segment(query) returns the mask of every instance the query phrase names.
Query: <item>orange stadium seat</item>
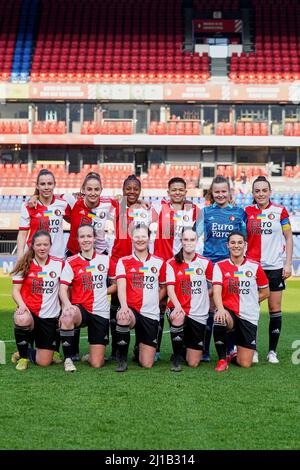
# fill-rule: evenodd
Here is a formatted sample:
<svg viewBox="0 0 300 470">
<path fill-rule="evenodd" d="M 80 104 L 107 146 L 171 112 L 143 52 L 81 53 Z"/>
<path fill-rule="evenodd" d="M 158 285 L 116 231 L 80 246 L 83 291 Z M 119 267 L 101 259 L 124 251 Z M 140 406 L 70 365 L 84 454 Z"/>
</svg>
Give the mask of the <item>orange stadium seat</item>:
<svg viewBox="0 0 300 470">
<path fill-rule="evenodd" d="M 63 3 L 59 0 L 51 0 L 51 7 L 44 4 L 34 54 L 32 60 L 31 81 L 48 81 L 57 82 L 75 81 L 86 82 L 101 81 L 110 83 L 131 81 L 132 83 L 145 82 L 157 83 L 172 80 L 206 81 L 210 75 L 209 57 L 205 54 L 183 52 L 184 33 L 182 17 L 182 2 L 153 2 L 149 0 L 137 0 L 133 3 L 126 0 L 115 2 L 104 0 L 97 2 L 86 0 L 83 8 L 81 2 L 67 2 Z M 60 31 L 59 35 L 53 36 L 52 31 L 55 26 Z M 167 21 L 168 28 L 160 28 Z M 151 6 L 151 16 L 147 13 Z M 68 23 L 64 23 L 64 18 L 68 18 Z M 97 36 L 95 31 L 101 31 Z M 74 25 L 70 30 L 70 23 Z"/>
</svg>

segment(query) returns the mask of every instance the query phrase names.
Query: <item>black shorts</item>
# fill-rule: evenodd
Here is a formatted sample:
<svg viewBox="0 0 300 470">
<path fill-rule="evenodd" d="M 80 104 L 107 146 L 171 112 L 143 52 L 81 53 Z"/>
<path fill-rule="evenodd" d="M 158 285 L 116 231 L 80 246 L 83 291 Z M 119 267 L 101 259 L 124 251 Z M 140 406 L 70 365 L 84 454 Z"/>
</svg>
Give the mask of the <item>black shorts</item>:
<svg viewBox="0 0 300 470">
<path fill-rule="evenodd" d="M 93 314 L 89 312 L 82 306 L 77 304 L 77 306 L 80 310 L 82 317 L 82 322 L 79 327 L 80 328 L 87 327 L 88 331 L 88 341 L 90 345 L 104 345 L 106 346 L 109 342 L 109 320 L 98 315 Z"/>
<path fill-rule="evenodd" d="M 257 334 L 257 326 L 246 320 L 239 317 L 233 312 L 231 310 L 227 309 L 233 319 L 234 327 L 236 334 L 236 342 L 237 346 L 240 346 L 252 350 L 256 350 L 257 346 L 256 342 Z"/>
<path fill-rule="evenodd" d="M 269 281 L 269 287 L 271 292 L 281 291 L 285 290 L 285 282 L 283 278 L 283 268 L 279 269 L 271 270 L 264 270 L 265 273 Z"/>
<path fill-rule="evenodd" d="M 139 313 L 135 310 L 131 309 L 135 315 L 136 323 L 135 325 L 136 339 L 137 344 L 142 343 L 146 345 L 150 346 L 156 349 L 158 342 L 159 322 L 158 320 L 154 320 L 144 316 Z"/>
<path fill-rule="evenodd" d="M 32 313 L 34 321 L 34 336 L 35 344 L 37 349 L 56 350 L 56 343 L 58 324 L 58 318 L 41 318 Z"/>
<path fill-rule="evenodd" d="M 206 325 L 200 323 L 186 316 L 184 326 L 184 343 L 186 348 L 203 351 L 204 347 L 204 341 L 205 337 Z"/>
</svg>

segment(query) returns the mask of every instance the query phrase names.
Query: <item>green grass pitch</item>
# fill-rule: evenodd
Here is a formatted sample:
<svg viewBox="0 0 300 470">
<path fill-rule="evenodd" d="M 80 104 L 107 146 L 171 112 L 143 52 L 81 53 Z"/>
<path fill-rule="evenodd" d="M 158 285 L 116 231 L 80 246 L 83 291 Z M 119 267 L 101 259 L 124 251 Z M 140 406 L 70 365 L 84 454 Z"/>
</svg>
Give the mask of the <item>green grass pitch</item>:
<svg viewBox="0 0 300 470">
<path fill-rule="evenodd" d="M 284 295 L 284 312 L 283 329 L 278 351 L 280 364 L 274 365 L 266 363 L 268 319 L 265 302 L 259 326 L 259 343 L 260 363 L 245 371 L 232 365 L 227 372 L 219 374 L 214 371 L 216 356 L 214 352 L 212 363 L 202 364 L 196 371 L 185 367 L 181 373 L 176 374 L 169 372 L 171 347 L 168 333 L 164 334 L 161 361 L 151 370 L 144 370 L 130 361 L 128 373 L 120 374 L 115 373 L 113 363 L 95 371 L 85 364 L 78 364 L 78 373 L 66 374 L 62 365 L 41 369 L 31 364 L 26 372 L 16 372 L 10 361 L 10 355 L 16 349 L 13 340 L 12 316 L 14 304 L 10 297 L 10 279 L 0 278 L 0 339 L 6 341 L 7 365 L 0 365 L 0 418 L 0 449 L 96 449 L 117 450 L 154 449 L 160 450 L 249 449 L 300 449 L 300 393 L 300 365 L 292 364 L 293 342 L 300 339 L 300 281 L 289 281 L 287 290 Z M 87 351 L 87 341 L 83 338 L 81 342 L 82 353 Z M 82 336 L 87 336 L 83 329 Z"/>
</svg>

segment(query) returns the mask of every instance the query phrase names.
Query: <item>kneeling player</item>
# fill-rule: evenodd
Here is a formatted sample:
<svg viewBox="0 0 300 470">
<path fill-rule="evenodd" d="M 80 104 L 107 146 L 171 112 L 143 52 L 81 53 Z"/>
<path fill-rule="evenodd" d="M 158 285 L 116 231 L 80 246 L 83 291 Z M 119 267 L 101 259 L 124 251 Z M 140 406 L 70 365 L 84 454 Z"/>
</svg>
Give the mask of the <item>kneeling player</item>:
<svg viewBox="0 0 300 470">
<path fill-rule="evenodd" d="M 136 338 L 139 349 L 139 362 L 142 367 L 149 368 L 153 366 L 157 344 L 158 337 L 160 313 L 159 304 L 160 299 L 164 297 L 166 293 L 165 280 L 166 282 L 166 266 L 162 259 L 152 255 L 149 252 L 150 233 L 148 227 L 140 224 L 132 230 L 133 252 L 131 256 L 124 257 L 119 260 L 117 266 L 116 271 L 118 294 L 121 307 L 117 314 L 116 336 L 118 365 L 116 369 L 117 372 L 124 372 L 127 368 L 127 360 L 130 337 L 130 329 L 135 327 L 136 333 Z"/>
<path fill-rule="evenodd" d="M 217 309 L 214 318 L 214 340 L 219 359 L 215 371 L 223 371 L 227 369 L 230 361 L 242 367 L 251 367 L 254 352 L 256 348 L 257 325 L 259 320 L 260 308 L 259 304 L 270 295 L 268 280 L 260 264 L 244 257 L 246 242 L 245 235 L 240 232 L 232 232 L 228 238 L 227 244 L 230 255 L 229 259 L 216 263 L 213 273 L 213 291 L 214 301 Z M 227 332 L 234 328 L 236 329 L 236 335 L 237 353 L 234 352 L 226 359 Z"/>
<path fill-rule="evenodd" d="M 190 228 L 184 228 L 182 234 L 182 247 L 177 255 L 167 262 L 167 287 L 169 299 L 168 308 L 167 312 L 170 324 L 170 329 L 173 352 L 173 363 L 170 371 L 181 372 L 181 363 L 183 355 L 183 345 L 186 345 L 186 358 L 187 364 L 191 367 L 197 367 L 200 362 L 204 346 L 204 340 L 209 308 L 209 294 L 208 283 L 212 283 L 212 277 L 213 267 L 212 262 L 196 253 L 196 248 L 198 240 L 196 232 Z"/>
<path fill-rule="evenodd" d="M 109 308 L 108 295 L 116 291 L 116 286 L 113 285 L 107 288 L 107 284 L 109 275 L 109 256 L 102 254 L 98 254 L 94 249 L 95 238 L 96 236 L 94 228 L 90 225 L 84 225 L 78 228 L 78 241 L 81 252 L 67 259 L 61 278 L 60 296 L 63 307 L 63 311 L 60 320 L 60 333 L 65 360 L 64 365 L 65 371 L 70 372 L 76 371 L 76 368 L 71 358 L 73 354 L 74 340 L 74 329 L 88 326 L 88 340 L 90 345 L 89 356 L 90 365 L 95 368 L 101 368 L 104 364 L 104 360 L 105 348 L 108 343 L 109 325 Z M 69 297 L 69 286 L 71 286 L 71 300 Z"/>
<path fill-rule="evenodd" d="M 36 346 L 32 360 L 37 364 L 44 367 L 50 365 L 53 359 L 53 355 L 56 348 L 56 333 L 60 311 L 60 306 L 58 294 L 59 286 L 59 279 L 61 275 L 63 264 L 62 260 L 48 255 L 51 248 L 51 238 L 49 233 L 44 231 L 38 231 L 33 235 L 30 248 L 17 264 L 13 272 L 13 297 L 18 306 L 14 316 L 15 330 L 15 337 L 19 355 L 19 359 L 16 366 L 16 370 L 26 370 L 29 362 L 28 353 L 30 336 L 33 332 Z"/>
</svg>

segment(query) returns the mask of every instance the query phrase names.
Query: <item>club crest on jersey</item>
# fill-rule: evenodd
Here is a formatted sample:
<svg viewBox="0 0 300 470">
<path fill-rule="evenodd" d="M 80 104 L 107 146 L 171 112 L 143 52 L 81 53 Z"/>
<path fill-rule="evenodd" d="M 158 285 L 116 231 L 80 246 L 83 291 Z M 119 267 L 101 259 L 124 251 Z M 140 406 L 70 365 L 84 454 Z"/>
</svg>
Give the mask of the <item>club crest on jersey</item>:
<svg viewBox="0 0 300 470">
<path fill-rule="evenodd" d="M 55 210 L 55 215 L 58 216 L 60 216 L 61 215 L 61 211 L 58 209 Z"/>
<path fill-rule="evenodd" d="M 103 264 L 99 264 L 98 266 L 98 270 L 101 272 L 105 270 L 105 266 Z"/>
<path fill-rule="evenodd" d="M 203 270 L 201 268 L 197 268 L 196 270 L 196 274 L 198 275 L 202 275 L 203 274 Z"/>
<path fill-rule="evenodd" d="M 43 271 L 41 273 L 40 271 L 37 275 L 38 278 L 42 279 L 46 277 L 47 277 L 47 272 Z"/>
<path fill-rule="evenodd" d="M 189 221 L 189 216 L 188 215 L 184 215 L 183 218 L 184 221 L 187 222 Z"/>
<path fill-rule="evenodd" d="M 92 266 L 87 266 L 86 268 L 86 272 L 93 272 L 97 269 L 96 268 L 93 264 Z"/>
<path fill-rule="evenodd" d="M 235 218 L 232 214 L 229 218 L 230 221 L 234 221 L 235 219 Z"/>
<path fill-rule="evenodd" d="M 245 272 L 245 275 L 250 278 L 251 277 L 253 277 L 253 275 L 252 271 L 248 270 Z"/>
<path fill-rule="evenodd" d="M 157 273 L 157 269 L 154 265 L 152 268 L 151 266 L 151 272 L 153 273 Z"/>
<path fill-rule="evenodd" d="M 186 269 L 185 270 L 185 274 L 188 275 L 194 275 L 195 271 L 194 268 L 188 268 Z"/>
<path fill-rule="evenodd" d="M 275 214 L 271 213 L 269 214 L 268 215 L 268 219 L 270 220 L 274 220 L 275 218 Z"/>
<path fill-rule="evenodd" d="M 139 273 L 147 273 L 149 269 L 148 267 L 140 267 L 139 269 Z"/>
<path fill-rule="evenodd" d="M 57 274 L 53 271 L 52 270 L 49 274 L 50 277 L 52 278 L 56 278 L 57 276 Z"/>
<path fill-rule="evenodd" d="M 47 217 L 53 216 L 53 211 L 51 210 L 46 211 L 44 212 L 44 216 Z"/>
<path fill-rule="evenodd" d="M 105 212 L 101 212 L 99 215 L 100 219 L 104 219 L 106 215 L 106 213 Z"/>
</svg>

